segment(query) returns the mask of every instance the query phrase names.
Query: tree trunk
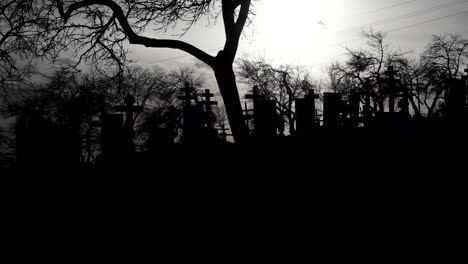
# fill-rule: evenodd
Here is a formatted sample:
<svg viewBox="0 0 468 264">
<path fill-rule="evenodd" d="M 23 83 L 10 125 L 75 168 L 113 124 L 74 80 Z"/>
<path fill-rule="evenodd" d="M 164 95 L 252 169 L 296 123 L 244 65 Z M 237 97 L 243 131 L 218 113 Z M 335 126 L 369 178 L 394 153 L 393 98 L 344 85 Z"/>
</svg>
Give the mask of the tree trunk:
<svg viewBox="0 0 468 264">
<path fill-rule="evenodd" d="M 247 127 L 244 121 L 242 107 L 240 99 L 237 88 L 235 75 L 231 64 L 218 60 L 213 68 L 218 85 L 225 105 L 226 111 L 232 134 L 236 143 L 243 143 L 247 141 L 248 133 Z"/>
</svg>

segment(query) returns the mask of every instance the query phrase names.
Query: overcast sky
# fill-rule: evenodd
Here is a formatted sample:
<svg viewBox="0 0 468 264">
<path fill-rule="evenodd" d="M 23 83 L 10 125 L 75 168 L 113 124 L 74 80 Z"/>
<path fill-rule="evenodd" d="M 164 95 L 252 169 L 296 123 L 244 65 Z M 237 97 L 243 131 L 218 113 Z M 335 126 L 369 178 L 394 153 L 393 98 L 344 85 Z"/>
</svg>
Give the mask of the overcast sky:
<svg viewBox="0 0 468 264">
<path fill-rule="evenodd" d="M 418 55 L 434 34 L 457 33 L 468 39 L 468 0 L 328 0 L 324 1 L 312 0 L 260 0 L 255 3 L 253 24 L 245 29 L 237 56 L 264 56 L 275 64 L 297 64 L 309 68 L 317 79 L 323 77 L 323 69 L 333 61 L 344 59 L 344 47 L 358 48 L 366 42 L 358 36 L 363 28 L 388 32 L 388 40 L 396 48 L 414 52 L 414 57 Z M 147 48 L 137 45 L 130 45 L 130 57 L 145 67 L 161 69 L 194 66 L 205 70 L 208 81 L 207 88 L 212 89 L 215 94 L 219 93 L 212 71 L 202 63 L 186 53 L 171 49 Z M 190 43 L 213 55 L 223 47 L 225 41 L 222 21 L 214 25 L 208 25 L 207 21 L 202 20 L 181 39 Z M 165 36 L 147 29 L 146 35 L 151 37 L 166 38 L 177 38 L 178 30 Z"/>
<path fill-rule="evenodd" d="M 312 0 L 260 0 L 254 7 L 256 15 L 252 25 L 246 29 L 237 56 L 263 56 L 277 64 L 286 63 L 299 64 L 310 68 L 316 76 L 320 76 L 324 67 L 333 61 L 343 59 L 344 47 L 360 47 L 364 41 L 358 37 L 361 28 L 372 28 L 390 33 L 388 39 L 395 47 L 407 50 L 414 50 L 416 55 L 429 43 L 433 34 L 458 33 L 468 39 L 468 1 L 464 0 L 330 0 L 323 1 Z M 154 68 L 170 68 L 195 65 L 200 68 L 204 65 L 186 53 L 176 50 L 147 48 L 133 44 L 130 48 L 132 58 L 138 60 L 139 64 Z M 206 26 L 207 21 L 202 21 L 181 39 L 189 42 L 211 54 L 215 55 L 225 43 L 222 23 L 212 26 Z M 218 93 L 211 71 L 206 68 L 208 80 L 207 87 Z M 170 35 L 162 36 L 148 30 L 147 36 L 174 38 Z"/>
<path fill-rule="evenodd" d="M 359 38 L 360 29 L 372 27 L 377 30 L 390 31 L 388 39 L 397 47 L 408 50 L 420 51 L 430 40 L 432 34 L 459 33 L 468 38 L 468 1 L 440 0 L 331 0 L 324 1 L 304 0 L 264 0 L 256 4 L 255 11 L 257 15 L 254 19 L 254 24 L 247 28 L 238 55 L 263 55 L 277 63 L 290 63 L 306 65 L 313 68 L 314 72 L 318 72 L 327 64 L 334 60 L 340 59 L 340 55 L 344 52 L 343 46 L 357 47 L 363 44 L 363 40 Z M 138 59 L 141 64 L 148 65 L 157 64 L 170 65 L 189 64 L 193 63 L 194 59 L 182 52 L 168 49 L 155 49 L 132 46 L 132 58 Z M 211 27 L 205 27 L 206 22 L 202 22 L 182 39 L 195 45 L 212 54 L 216 54 L 225 41 L 221 23 Z"/>
</svg>

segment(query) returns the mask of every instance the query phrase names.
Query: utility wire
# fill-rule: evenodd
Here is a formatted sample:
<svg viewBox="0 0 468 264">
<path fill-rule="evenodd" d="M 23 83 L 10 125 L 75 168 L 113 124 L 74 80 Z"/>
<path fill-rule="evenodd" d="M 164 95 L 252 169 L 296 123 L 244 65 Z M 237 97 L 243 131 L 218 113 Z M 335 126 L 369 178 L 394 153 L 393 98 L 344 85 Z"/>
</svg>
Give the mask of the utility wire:
<svg viewBox="0 0 468 264">
<path fill-rule="evenodd" d="M 468 10 L 464 10 L 466 11 L 459 12 L 441 17 L 429 20 L 428 20 L 413 24 L 398 28 L 393 29 L 386 31 L 385 32 L 385 33 L 389 33 L 402 30 L 405 29 L 429 23 L 435 21 L 441 20 L 456 16 L 466 13 L 468 13 Z M 344 44 L 350 43 L 359 40 L 363 39 L 366 37 L 361 37 L 355 39 L 335 44 L 340 46 Z"/>
<path fill-rule="evenodd" d="M 409 18 L 427 13 L 435 11 L 464 3 L 468 3 L 468 1 L 464 0 L 458 0 L 458 1 L 447 3 L 429 8 L 413 12 L 407 14 L 394 17 L 377 21 L 360 26 L 341 30 L 334 32 L 336 33 L 340 33 L 356 31 L 361 29 L 365 27 L 369 27 L 379 25 L 385 24 Z"/>
<path fill-rule="evenodd" d="M 401 3 L 392 5 L 383 7 L 369 11 L 368 11 L 354 15 L 346 16 L 343 18 L 349 18 L 357 16 L 361 16 L 376 13 L 385 10 L 394 8 L 400 6 L 406 5 L 411 3 L 414 2 L 419 1 L 420 0 L 410 0 L 412 1 L 408 1 Z"/>
</svg>

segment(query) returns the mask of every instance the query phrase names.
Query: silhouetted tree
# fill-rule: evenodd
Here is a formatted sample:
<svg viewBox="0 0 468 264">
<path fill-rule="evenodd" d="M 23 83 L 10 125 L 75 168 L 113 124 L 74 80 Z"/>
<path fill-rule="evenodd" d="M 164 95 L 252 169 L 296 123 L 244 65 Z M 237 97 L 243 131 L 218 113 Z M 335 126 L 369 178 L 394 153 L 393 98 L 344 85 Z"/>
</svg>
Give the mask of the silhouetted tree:
<svg viewBox="0 0 468 264">
<path fill-rule="evenodd" d="M 45 36 L 44 31 L 47 24 L 47 10 L 44 5 L 38 3 L 34 0 L 2 0 L 0 3 L 0 95 L 4 100 L 8 99 L 10 90 L 15 87 L 30 74 L 33 69 L 33 65 L 34 59 L 42 52 L 38 49 Z"/>
<path fill-rule="evenodd" d="M 418 92 L 424 105 L 427 109 L 427 117 L 433 117 L 440 103 L 444 101 L 449 87 L 450 80 L 460 77 L 463 72 L 460 71 L 468 57 L 468 41 L 457 34 L 445 34 L 443 35 L 434 35 L 431 42 L 426 47 L 421 55 L 418 79 Z"/>
<path fill-rule="evenodd" d="M 62 18 L 53 22 L 48 29 L 53 39 L 49 42 L 48 49 L 64 50 L 73 48 L 74 53 L 79 57 L 79 62 L 83 59 L 88 59 L 104 63 L 104 60 L 114 60 L 123 63 L 126 58 L 125 42 L 156 48 L 170 48 L 177 49 L 187 52 L 208 65 L 213 69 L 227 110 L 228 119 L 236 141 L 242 142 L 248 134 L 243 115 L 232 64 L 236 55 L 240 38 L 251 12 L 251 0 L 241 0 L 153 1 L 90 0 L 74 1 L 69 1 L 56 0 L 51 6 L 54 11 L 50 17 Z M 207 16 L 215 19 L 222 16 L 226 40 L 224 47 L 216 56 L 212 56 L 190 44 L 179 40 L 171 39 L 162 39 L 146 36 L 145 31 L 148 27 L 154 25 L 155 29 L 164 31 L 182 23 L 182 34 L 186 32 L 197 22 L 202 18 Z"/>
<path fill-rule="evenodd" d="M 297 98 L 303 97 L 309 90 L 314 89 L 316 85 L 309 72 L 302 67 L 289 65 L 274 66 L 263 58 L 252 60 L 243 58 L 238 63 L 238 73 L 242 80 L 250 86 L 257 86 L 262 94 L 271 100 L 275 101 L 280 116 L 284 116 L 288 121 L 290 135 L 295 133 L 295 112 L 294 103 Z"/>
<path fill-rule="evenodd" d="M 154 81 L 160 85 L 157 89 L 152 89 L 151 96 L 147 100 L 146 107 L 148 111 L 144 115 L 142 122 L 138 127 L 138 133 L 143 140 L 142 145 L 154 144 L 148 141 L 151 132 L 154 140 L 155 133 L 166 133 L 160 136 L 165 138 L 165 142 L 175 143 L 179 141 L 181 134 L 183 104 L 184 102 L 178 98 L 181 94 L 181 89 L 187 84 L 194 89 L 193 93 L 198 93 L 205 83 L 205 77 L 194 69 L 186 67 L 165 73 L 153 74 L 152 78 L 158 79 Z M 139 88 L 135 87 L 137 94 Z M 151 95 L 147 92 L 146 94 Z"/>
<path fill-rule="evenodd" d="M 409 56 L 409 52 L 404 52 L 400 50 L 391 48 L 391 45 L 386 40 L 386 33 L 370 30 L 361 32 L 361 36 L 366 39 L 366 46 L 359 49 L 346 48 L 346 54 L 347 58 L 344 63 L 334 63 L 327 68 L 328 85 L 331 90 L 345 94 L 351 89 L 362 89 L 366 81 L 369 80 L 372 87 L 372 97 L 374 103 L 371 110 L 375 113 L 384 110 L 384 101 L 387 97 L 385 90 L 385 84 L 387 67 L 391 65 L 400 75 L 400 79 L 404 82 L 412 82 L 408 78 L 414 75 L 412 65 L 414 64 Z M 400 88 L 407 89 L 404 85 L 400 85 Z"/>
</svg>

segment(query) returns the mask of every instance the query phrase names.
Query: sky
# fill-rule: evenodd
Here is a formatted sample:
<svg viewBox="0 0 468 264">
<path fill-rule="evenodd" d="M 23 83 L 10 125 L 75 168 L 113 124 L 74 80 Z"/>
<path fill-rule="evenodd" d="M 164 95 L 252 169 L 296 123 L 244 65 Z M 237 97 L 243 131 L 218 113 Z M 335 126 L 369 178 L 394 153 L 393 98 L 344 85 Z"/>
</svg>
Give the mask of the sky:
<svg viewBox="0 0 468 264">
<path fill-rule="evenodd" d="M 416 57 L 430 41 L 433 34 L 457 33 L 468 39 L 468 0 L 328 0 L 324 1 L 310 0 L 260 0 L 255 3 L 254 10 L 256 14 L 251 25 L 244 30 L 237 57 L 247 56 L 254 57 L 262 56 L 276 64 L 296 64 L 308 68 L 317 79 L 323 76 L 323 70 L 330 62 L 344 60 L 344 47 L 358 48 L 366 43 L 359 37 L 359 32 L 364 28 L 388 32 L 388 40 L 396 48 L 413 52 Z M 130 45 L 130 57 L 143 67 L 163 69 L 194 66 L 205 72 L 207 79 L 206 88 L 210 89 L 219 97 L 219 93 L 212 71 L 198 60 L 183 52 L 170 49 L 147 48 L 137 45 Z M 214 25 L 208 25 L 207 21 L 202 20 L 191 29 L 182 39 L 215 56 L 224 44 L 224 35 L 222 21 Z M 144 34 L 151 37 L 176 38 L 176 32 L 164 35 L 149 30 Z"/>
<path fill-rule="evenodd" d="M 334 61 L 344 60 L 344 47 L 358 48 L 366 42 L 358 36 L 363 28 L 388 32 L 388 40 L 396 48 L 414 52 L 415 56 L 430 42 L 432 34 L 458 33 L 468 39 L 468 5 L 468 1 L 460 0 L 331 0 L 324 1 L 308 0 L 263 0 L 255 4 L 254 9 L 256 14 L 252 24 L 245 31 L 239 47 L 238 56 L 263 56 L 275 64 L 297 64 L 308 68 L 317 76 L 323 74 L 324 67 Z M 176 50 L 147 48 L 135 45 L 131 47 L 131 58 L 138 60 L 139 64 L 146 66 L 177 67 L 181 65 L 194 65 L 201 66 L 202 64 L 186 53 Z M 181 39 L 215 56 L 224 43 L 222 21 L 214 26 L 207 26 L 206 21 L 202 21 Z M 152 32 L 146 32 L 148 36 L 175 38 L 171 35 L 156 35 Z"/>
</svg>

